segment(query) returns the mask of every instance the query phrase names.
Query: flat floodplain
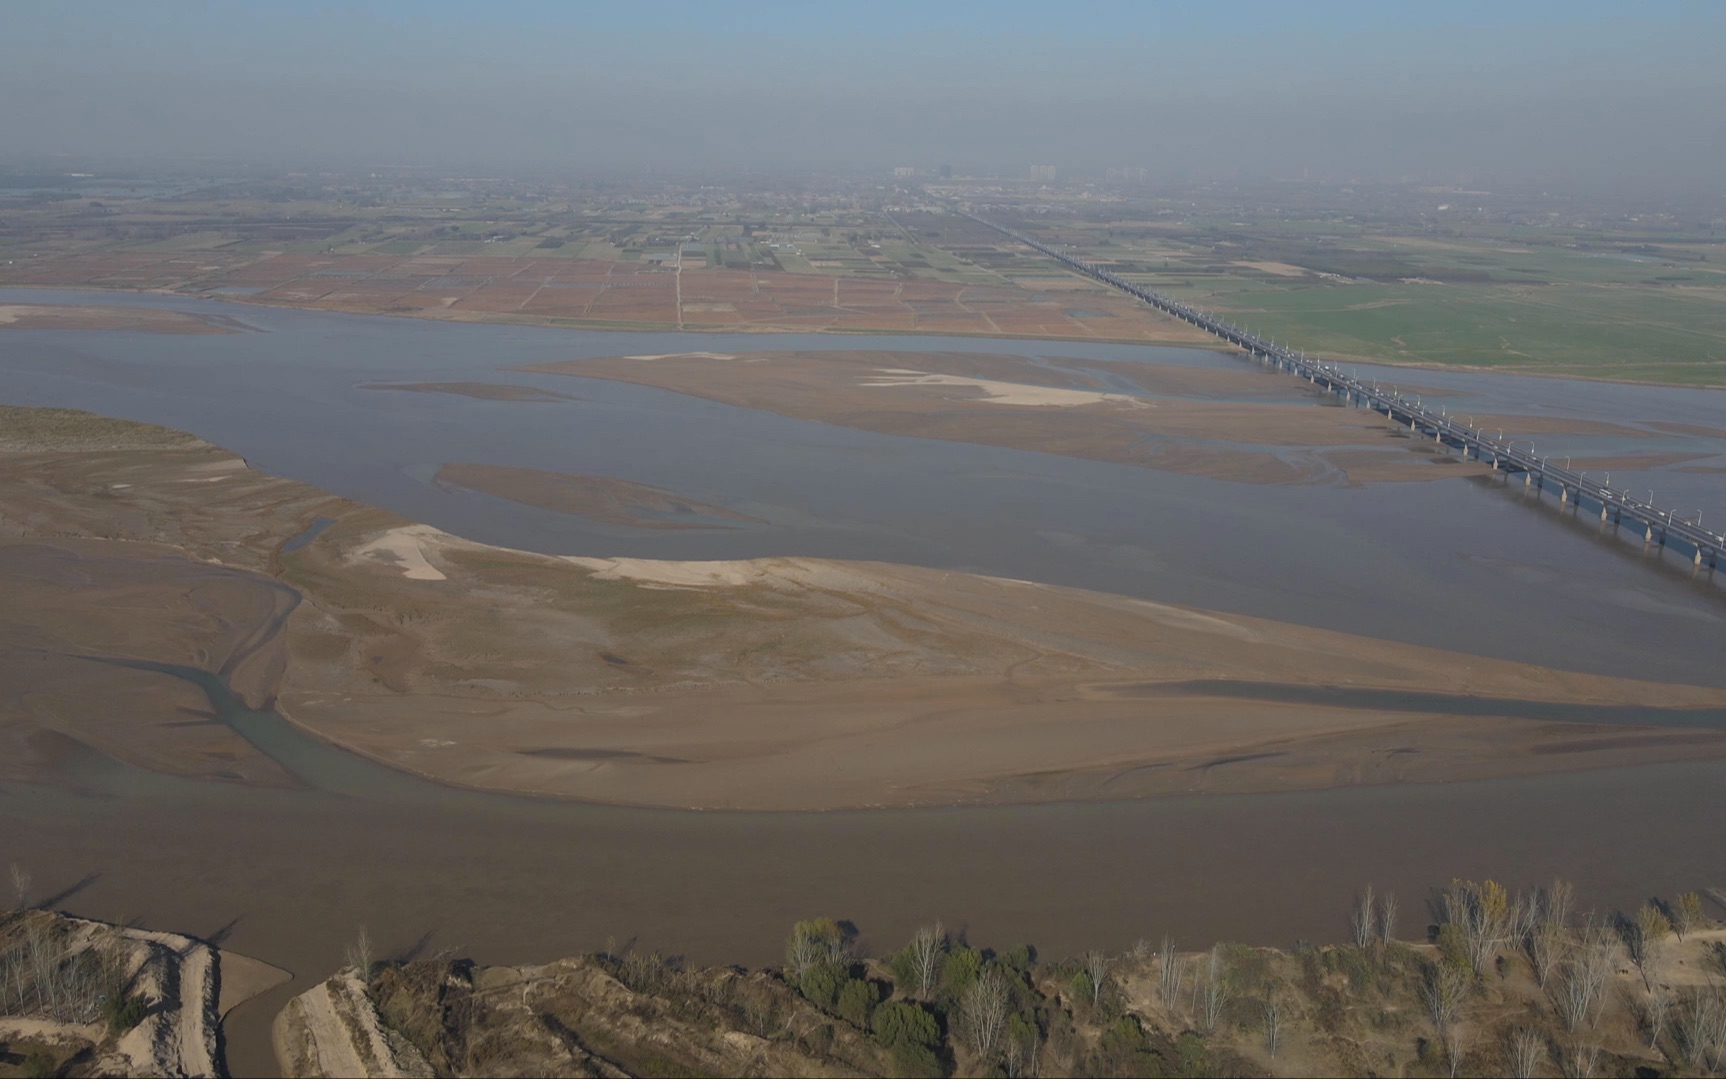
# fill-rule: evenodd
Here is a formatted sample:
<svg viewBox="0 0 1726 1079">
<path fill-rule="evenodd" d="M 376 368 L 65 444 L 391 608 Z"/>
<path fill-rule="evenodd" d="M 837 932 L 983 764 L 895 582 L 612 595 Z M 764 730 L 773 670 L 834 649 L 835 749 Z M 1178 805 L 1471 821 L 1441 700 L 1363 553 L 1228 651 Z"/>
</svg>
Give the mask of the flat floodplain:
<svg viewBox="0 0 1726 1079">
<path fill-rule="evenodd" d="M 1015 579 L 1361 637 L 1460 657 L 1698 688 L 1688 726 L 1663 731 L 1665 752 L 1691 756 L 1709 731 L 1722 617 L 1718 585 L 1551 506 L 1300 395 L 1298 387 L 1218 353 L 1040 342 L 782 337 L 699 334 L 588 334 L 245 308 L 176 298 L 102 297 L 101 303 L 229 315 L 242 333 L 179 336 L 90 329 L 4 329 L 5 404 L 76 407 L 189 431 L 261 468 L 474 542 L 586 560 L 857 559 Z M 1362 878 L 1418 895 L 1433 870 L 1524 880 L 1563 872 L 1612 901 L 1702 871 L 1721 766 L 1706 761 L 1461 783 L 1391 783 L 1282 794 L 1226 794 L 1239 761 L 1212 759 L 1170 797 L 1113 802 L 1132 782 L 1044 790 L 1036 805 L 805 814 L 690 813 L 563 804 L 466 793 L 387 770 L 355 776 L 222 694 L 221 687 L 131 668 L 113 674 L 116 695 L 163 681 L 184 718 L 222 723 L 269 750 L 235 777 L 174 780 L 63 744 L 58 787 L 12 783 L 3 802 L 39 879 L 100 874 L 69 903 L 91 913 L 140 915 L 206 934 L 236 918 L 235 948 L 297 970 L 335 957 L 358 923 L 389 927 L 405 948 L 424 933 L 503 962 L 641 932 L 644 943 L 713 958 L 766 960 L 789 918 L 828 910 L 891 938 L 936 914 L 994 941 L 1028 939 L 1055 952 L 1172 929 L 1184 936 L 1327 936 Z M 1723 445 L 1717 395 L 1422 371 L 1423 391 L 1537 431 L 1542 451 L 1597 458 L 1716 513 Z M 438 549 L 408 535 L 375 549 L 377 578 L 398 589 L 452 579 Z M 1566 769 L 1627 762 L 1617 731 L 1548 742 Z M 1221 478 L 1197 466 L 1204 455 L 1261 455 L 1289 466 L 1273 483 Z M 1120 437 L 1063 444 L 1049 413 L 1123 423 Z M 336 526 L 287 554 L 303 560 L 374 541 Z M 313 772 L 312 790 L 288 789 L 266 766 L 288 759 Z M 234 599 L 267 624 L 273 592 L 235 586 Z M 284 542 L 324 512 L 311 502 L 280 520 Z M 1285 923 L 1265 927 L 1260 895 L 1289 894 Z M 1180 424 L 1226 409 L 1231 419 L 1209 440 Z M 1631 807 L 1650 805 L 1671 825 L 1650 842 Z M 9 292 L 0 303 L 66 304 L 89 296 Z M 638 657 L 618 651 L 593 668 L 621 680 Z M 179 490 L 219 490 L 233 477 L 190 473 Z M 1408 698 L 1367 703 L 1417 716 L 1433 706 Z M 685 506 L 701 528 L 653 528 Z M 1093 453 L 1150 439 L 1161 453 Z M 1136 707 L 1138 691 L 1122 684 L 1108 706 Z M 572 768 L 596 763 L 566 754 L 538 758 Z M 807 388 L 802 397 L 767 396 L 775 384 Z M 192 725 L 184 736 L 211 741 L 223 731 Z M 787 378 L 750 381 L 779 363 Z M 1219 676 L 1201 662 L 1188 682 Z M 844 753 L 818 763 L 843 772 Z"/>
</svg>

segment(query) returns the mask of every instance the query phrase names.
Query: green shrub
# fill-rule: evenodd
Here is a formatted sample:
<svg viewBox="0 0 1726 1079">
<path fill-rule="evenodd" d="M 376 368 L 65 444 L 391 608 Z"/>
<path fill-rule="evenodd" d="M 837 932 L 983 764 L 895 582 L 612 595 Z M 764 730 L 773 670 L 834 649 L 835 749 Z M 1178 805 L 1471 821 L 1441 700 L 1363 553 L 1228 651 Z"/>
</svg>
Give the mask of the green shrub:
<svg viewBox="0 0 1726 1079">
<path fill-rule="evenodd" d="M 1029 945 L 1021 945 L 998 957 L 998 962 L 1008 969 L 1021 974 L 1030 972 L 1036 963 L 1036 949 Z"/>
<path fill-rule="evenodd" d="M 30 1051 L 20 1066 L 22 1075 L 31 1079 L 48 1079 L 58 1073 L 59 1065 L 55 1057 L 46 1051 L 38 1049 Z"/>
<path fill-rule="evenodd" d="M 940 1079 L 944 1074 L 944 1070 L 934 1051 L 928 1047 L 909 1043 L 902 1043 L 889 1050 L 893 1075 L 898 1079 Z"/>
<path fill-rule="evenodd" d="M 122 1034 L 136 1027 L 148 1013 L 148 1003 L 142 996 L 114 993 L 105 998 L 103 1002 L 103 1012 L 109 1031 L 114 1034 Z"/>
<path fill-rule="evenodd" d="M 1187 1032 L 1180 1035 L 1175 1042 L 1175 1049 L 1179 1068 L 1182 1075 L 1194 1077 L 1202 1077 L 1210 1074 L 1207 1049 L 1202 1038 L 1194 1032 Z"/>
<path fill-rule="evenodd" d="M 884 1004 L 874 1010 L 870 1021 L 877 1043 L 888 1049 L 904 1044 L 932 1047 L 940 1042 L 940 1031 L 934 1016 L 922 1006 L 911 1002 L 897 1001 Z"/>
<path fill-rule="evenodd" d="M 807 999 L 819 1007 L 829 1011 L 834 1010 L 841 990 L 849 979 L 849 971 L 843 966 L 833 962 L 812 967 L 803 977 L 798 988 Z"/>
<path fill-rule="evenodd" d="M 848 979 L 837 994 L 836 1009 L 840 1017 L 862 1029 L 868 1029 L 871 1016 L 879 1000 L 875 984 L 861 979 Z"/>
<path fill-rule="evenodd" d="M 980 978 L 984 963 L 982 953 L 976 949 L 961 945 L 952 949 L 943 960 L 941 974 L 941 991 L 944 996 L 955 999 Z"/>
</svg>

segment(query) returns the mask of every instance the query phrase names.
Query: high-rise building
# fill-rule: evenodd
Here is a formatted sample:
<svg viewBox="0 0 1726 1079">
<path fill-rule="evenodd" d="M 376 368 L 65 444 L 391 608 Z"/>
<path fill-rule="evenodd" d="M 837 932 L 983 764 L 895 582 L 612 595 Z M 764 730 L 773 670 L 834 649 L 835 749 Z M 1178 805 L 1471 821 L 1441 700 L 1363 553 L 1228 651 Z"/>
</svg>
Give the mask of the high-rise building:
<svg viewBox="0 0 1726 1079">
<path fill-rule="evenodd" d="M 938 170 L 939 176 L 944 179 L 949 179 L 952 175 L 952 166 L 949 164 L 941 164 Z"/>
<path fill-rule="evenodd" d="M 1029 178 L 1034 182 L 1053 183 L 1056 178 L 1057 168 L 1053 165 L 1032 165 L 1029 171 Z"/>
<path fill-rule="evenodd" d="M 893 173 L 894 177 L 899 178 L 903 178 L 914 177 L 917 173 L 917 169 L 912 166 L 899 166 L 894 168 Z"/>
</svg>

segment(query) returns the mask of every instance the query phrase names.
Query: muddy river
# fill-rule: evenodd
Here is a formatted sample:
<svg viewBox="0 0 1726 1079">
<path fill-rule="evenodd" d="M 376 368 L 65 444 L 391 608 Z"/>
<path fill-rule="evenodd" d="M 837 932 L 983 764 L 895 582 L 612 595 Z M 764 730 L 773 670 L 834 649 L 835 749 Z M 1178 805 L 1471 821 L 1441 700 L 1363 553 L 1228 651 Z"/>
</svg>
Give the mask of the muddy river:
<svg viewBox="0 0 1726 1079">
<path fill-rule="evenodd" d="M 224 315 L 249 329 L 228 335 L 172 336 L 113 331 L 11 330 L 0 333 L 0 403 L 73 407 L 181 428 L 244 455 L 255 465 L 484 541 L 558 553 L 699 559 L 794 554 L 912 562 L 1092 588 L 1599 673 L 1726 686 L 1722 583 L 1483 479 L 1396 484 L 1243 485 L 1029 452 L 887 436 L 803 422 L 634 385 L 506 370 L 516 365 L 622 354 L 829 348 L 1005 352 L 1040 357 L 1247 366 L 1220 353 L 1081 343 L 917 338 L 572 332 L 289 311 L 171 297 L 0 290 L 0 302 L 151 303 Z M 524 962 L 631 940 L 706 962 L 773 962 L 790 921 L 818 913 L 853 919 L 880 950 L 937 916 L 993 947 L 1030 941 L 1051 956 L 1170 932 L 1195 947 L 1221 937 L 1276 944 L 1344 935 L 1349 896 L 1364 882 L 1399 892 L 1413 933 L 1429 887 L 1456 875 L 1491 875 L 1522 886 L 1559 873 L 1579 882 L 1583 903 L 1607 906 L 1719 882 L 1723 763 L 1693 763 L 1501 782 L 1049 806 L 823 814 L 695 814 L 559 804 L 452 791 L 373 767 L 303 737 L 269 713 L 249 713 L 203 676 L 215 712 L 309 784 L 299 792 L 169 780 L 96 759 L 76 764 L 73 788 L 0 787 L 0 860 L 19 860 L 68 910 L 207 936 L 295 972 L 297 983 L 241 1010 L 230 1025 L 230 1061 L 239 1073 L 268 1069 L 267 1023 L 287 993 L 329 973 L 362 923 L 385 950 L 431 954 L 448 947 L 486 962 Z M 1662 451 L 1686 460 L 1622 476 L 1675 508 L 1725 516 L 1726 458 L 1725 393 L 1418 371 L 1397 373 L 1458 412 L 1610 421 L 1643 435 L 1534 435 L 1543 454 L 1607 457 Z M 674 533 L 594 523 L 431 483 L 450 460 L 550 469 L 652 484 L 759 519 L 746 528 Z M 366 389 L 366 383 L 455 381 L 535 386 L 576 400 L 516 401 Z"/>
</svg>

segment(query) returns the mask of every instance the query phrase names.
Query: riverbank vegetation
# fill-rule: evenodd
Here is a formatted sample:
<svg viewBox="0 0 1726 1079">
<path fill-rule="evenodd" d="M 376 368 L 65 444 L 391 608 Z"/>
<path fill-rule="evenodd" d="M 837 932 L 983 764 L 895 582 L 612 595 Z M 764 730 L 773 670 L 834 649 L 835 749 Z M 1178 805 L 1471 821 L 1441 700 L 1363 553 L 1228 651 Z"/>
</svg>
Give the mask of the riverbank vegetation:
<svg viewBox="0 0 1726 1079">
<path fill-rule="evenodd" d="M 897 1076 L 1563 1075 L 1714 1075 L 1726 1066 L 1726 938 L 1699 892 L 1653 900 L 1631 911 L 1585 912 L 1562 880 L 1516 895 L 1497 882 L 1455 880 L 1415 904 L 1363 888 L 1348 916 L 1349 943 L 1272 949 L 1225 942 L 1191 952 L 1169 937 L 1147 938 L 1120 955 L 1097 951 L 1051 960 L 1028 945 L 994 948 L 933 923 L 885 954 L 865 955 L 856 926 L 824 916 L 798 922 L 788 935 L 783 966 L 751 973 L 737 968 L 689 969 L 679 959 L 629 946 L 541 967 L 489 968 L 462 961 L 378 962 L 368 959 L 312 992 L 345 992 L 340 1012 L 361 1018 L 322 1031 L 289 1010 L 276 1033 L 291 1075 L 331 1074 L 316 1062 L 336 1057 L 321 1041 L 376 1027 L 366 1044 L 397 1047 L 377 1062 L 377 1074 L 853 1074 Z M 1717 891 L 1712 914 L 1726 910 Z"/>
</svg>

